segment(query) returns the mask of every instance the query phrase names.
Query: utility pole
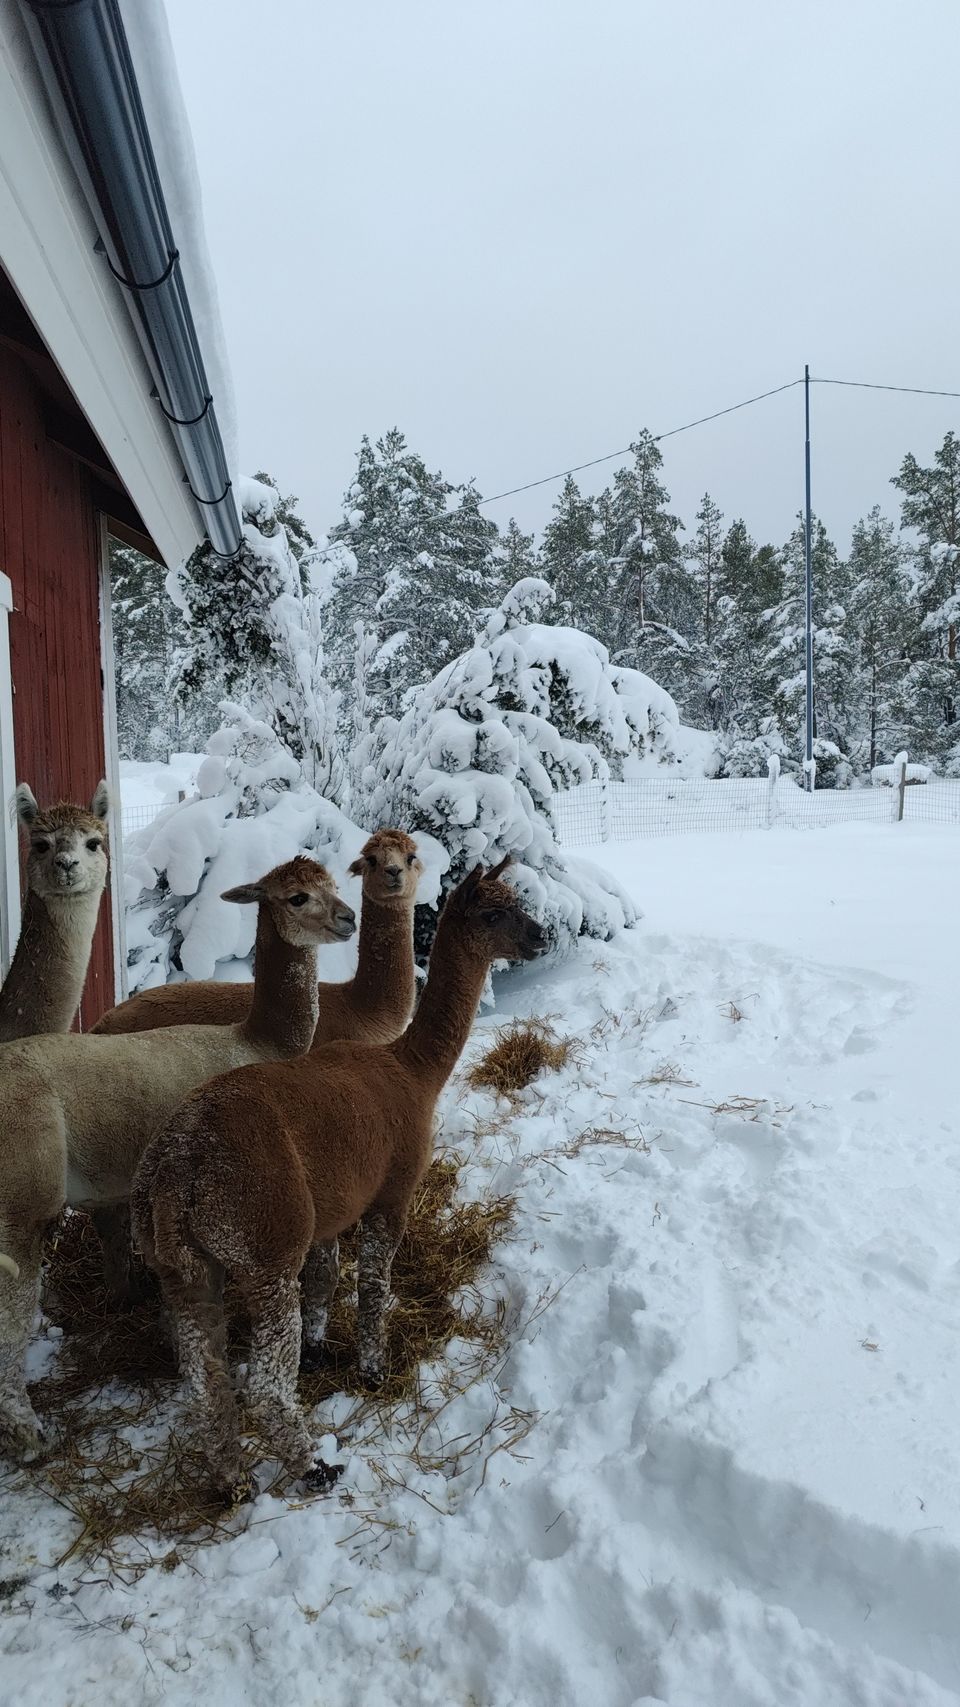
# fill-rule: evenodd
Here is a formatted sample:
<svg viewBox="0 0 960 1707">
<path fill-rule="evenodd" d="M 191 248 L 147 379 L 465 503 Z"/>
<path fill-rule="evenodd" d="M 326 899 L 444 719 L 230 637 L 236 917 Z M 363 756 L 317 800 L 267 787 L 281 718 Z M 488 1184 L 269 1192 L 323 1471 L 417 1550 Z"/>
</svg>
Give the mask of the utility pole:
<svg viewBox="0 0 960 1707">
<path fill-rule="evenodd" d="M 811 792 L 814 787 L 813 743 L 814 721 L 813 678 L 813 608 L 810 421 L 810 383 L 809 366 L 805 365 L 805 630 L 806 682 L 804 787 Z"/>
</svg>

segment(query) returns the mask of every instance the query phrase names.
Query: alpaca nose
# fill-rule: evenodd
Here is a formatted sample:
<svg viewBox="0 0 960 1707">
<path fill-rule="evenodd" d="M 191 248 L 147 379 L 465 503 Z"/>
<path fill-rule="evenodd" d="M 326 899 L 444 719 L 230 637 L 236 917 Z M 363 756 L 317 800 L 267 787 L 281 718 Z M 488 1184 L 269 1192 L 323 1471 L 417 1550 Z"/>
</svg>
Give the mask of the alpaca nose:
<svg viewBox="0 0 960 1707">
<path fill-rule="evenodd" d="M 335 921 L 336 927 L 345 940 L 354 933 L 356 925 L 356 917 L 353 909 L 346 905 L 342 905 L 336 910 Z"/>
<path fill-rule="evenodd" d="M 538 922 L 532 921 L 528 924 L 526 933 L 528 942 L 533 946 L 539 948 L 546 947 L 548 940 L 548 935 L 545 929 Z"/>
<path fill-rule="evenodd" d="M 395 888 L 399 888 L 402 880 L 402 869 L 399 867 L 390 867 L 386 869 L 386 874 L 390 882 L 391 887 Z"/>
<path fill-rule="evenodd" d="M 54 863 L 57 868 L 65 873 L 79 867 L 79 859 L 76 855 L 61 854 L 56 855 Z"/>
</svg>

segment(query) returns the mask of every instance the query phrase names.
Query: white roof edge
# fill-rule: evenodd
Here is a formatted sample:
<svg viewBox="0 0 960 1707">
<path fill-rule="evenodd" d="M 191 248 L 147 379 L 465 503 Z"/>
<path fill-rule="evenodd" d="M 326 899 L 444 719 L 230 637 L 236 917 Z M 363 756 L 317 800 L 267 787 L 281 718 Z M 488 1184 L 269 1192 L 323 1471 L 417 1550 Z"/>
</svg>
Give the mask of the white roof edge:
<svg viewBox="0 0 960 1707">
<path fill-rule="evenodd" d="M 117 0 L 167 210 L 180 260 L 180 267 L 213 401 L 230 478 L 235 482 L 239 475 L 236 403 L 218 297 L 216 276 L 211 262 L 203 219 L 203 198 L 192 133 L 181 86 L 164 0 Z"/>
<path fill-rule="evenodd" d="M 174 568 L 205 536 L 204 521 L 183 479 L 183 469 L 173 437 L 150 393 L 152 381 L 122 295 L 94 247 L 97 231 L 77 179 L 56 135 L 28 37 L 16 8 L 0 0 L 0 261 L 168 565 Z"/>
</svg>

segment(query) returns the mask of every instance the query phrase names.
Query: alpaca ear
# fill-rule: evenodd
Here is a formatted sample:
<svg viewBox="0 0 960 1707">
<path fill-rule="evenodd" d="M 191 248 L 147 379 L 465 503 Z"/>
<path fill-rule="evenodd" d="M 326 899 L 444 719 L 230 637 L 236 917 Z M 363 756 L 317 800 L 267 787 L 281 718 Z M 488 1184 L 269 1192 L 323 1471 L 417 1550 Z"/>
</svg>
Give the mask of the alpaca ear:
<svg viewBox="0 0 960 1707">
<path fill-rule="evenodd" d="M 109 791 L 105 779 L 100 780 L 91 803 L 91 814 L 104 821 L 108 818 L 110 802 Z"/>
<path fill-rule="evenodd" d="M 484 874 L 482 865 L 478 864 L 467 874 L 460 886 L 460 893 L 465 899 L 469 899 L 473 894 Z"/>
<path fill-rule="evenodd" d="M 499 878 L 505 870 L 514 863 L 513 854 L 508 854 L 495 866 L 489 869 L 486 874 L 487 879 L 493 880 Z"/>
<path fill-rule="evenodd" d="M 348 874 L 357 877 L 362 876 L 365 868 L 365 862 L 362 857 L 358 857 L 348 867 Z"/>
<path fill-rule="evenodd" d="M 261 882 L 252 884 L 240 885 L 221 893 L 221 899 L 230 902 L 239 904 L 258 903 L 268 898 Z"/>
<path fill-rule="evenodd" d="M 20 783 L 16 789 L 11 816 L 18 818 L 20 823 L 28 828 L 34 823 L 39 814 L 39 807 L 30 787 L 25 783 Z"/>
</svg>

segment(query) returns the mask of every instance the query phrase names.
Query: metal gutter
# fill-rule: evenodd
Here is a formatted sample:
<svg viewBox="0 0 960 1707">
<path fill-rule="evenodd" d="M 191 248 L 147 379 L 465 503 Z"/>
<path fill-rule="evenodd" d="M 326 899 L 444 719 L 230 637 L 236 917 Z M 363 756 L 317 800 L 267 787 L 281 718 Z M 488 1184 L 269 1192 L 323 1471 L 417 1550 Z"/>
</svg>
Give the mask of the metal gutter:
<svg viewBox="0 0 960 1707">
<path fill-rule="evenodd" d="M 218 553 L 233 557 L 242 541 L 241 526 L 220 434 L 121 17 L 116 0 L 20 0 L 57 122 L 96 219 L 105 261 L 122 288 L 153 378 L 156 397 L 175 437 L 189 487 L 200 508 L 207 536 Z"/>
</svg>

